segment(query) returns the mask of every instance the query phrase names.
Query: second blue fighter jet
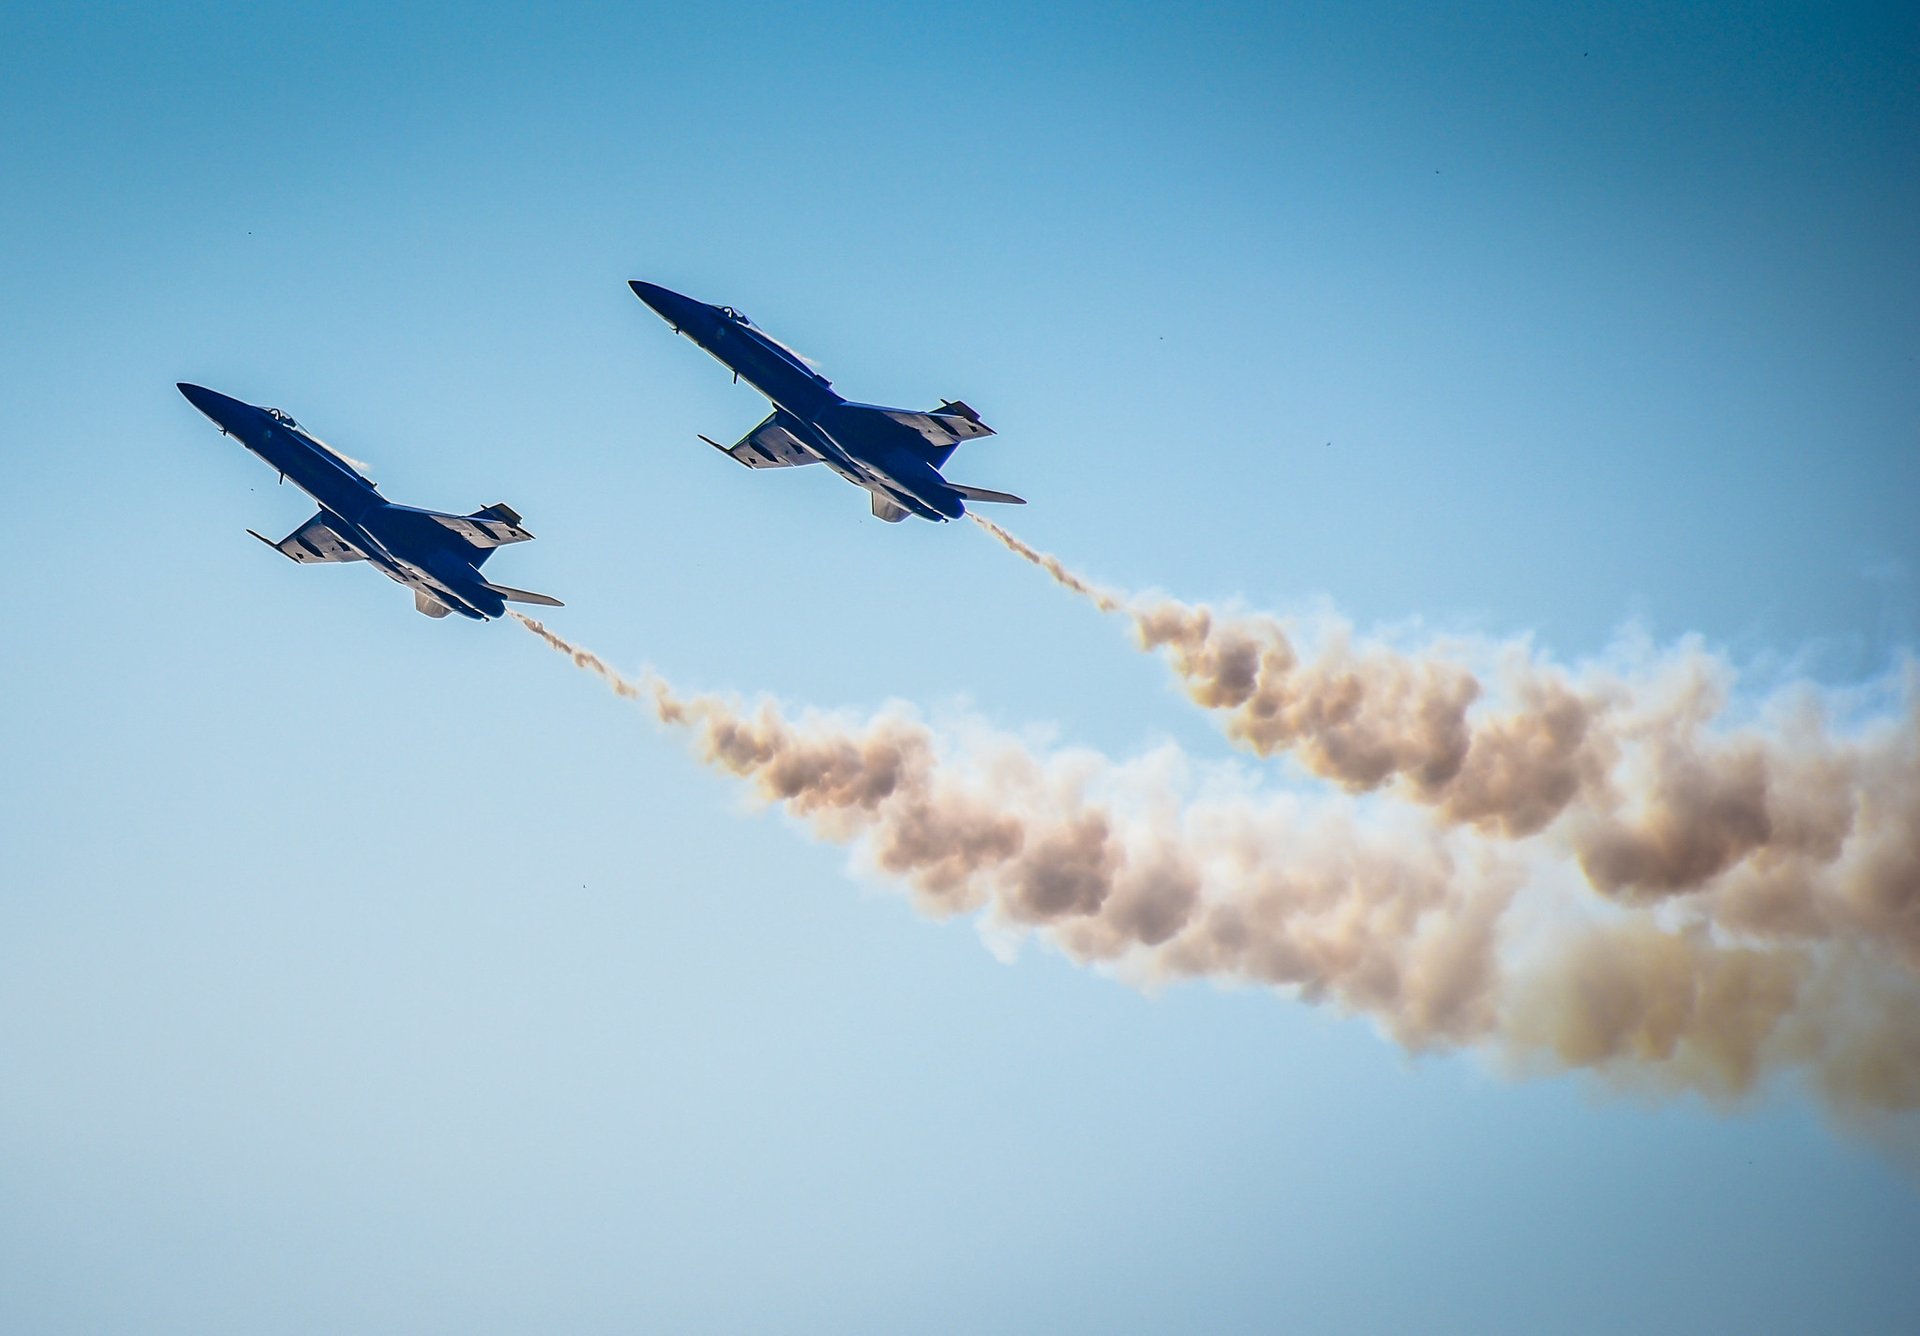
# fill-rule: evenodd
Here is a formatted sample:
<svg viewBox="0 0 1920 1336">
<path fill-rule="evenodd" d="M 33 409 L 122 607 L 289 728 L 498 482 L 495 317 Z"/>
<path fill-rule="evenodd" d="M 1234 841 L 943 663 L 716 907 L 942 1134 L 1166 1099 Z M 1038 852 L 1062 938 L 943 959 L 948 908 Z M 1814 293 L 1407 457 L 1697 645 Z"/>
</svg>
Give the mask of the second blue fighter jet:
<svg viewBox="0 0 1920 1336">
<path fill-rule="evenodd" d="M 925 412 L 849 402 L 833 390 L 827 379 L 732 307 L 709 305 L 651 283 L 631 281 L 631 289 L 679 333 L 683 333 L 772 401 L 775 411 L 731 448 L 700 438 L 749 468 L 781 468 L 823 462 L 839 475 L 871 493 L 873 515 L 892 523 L 912 515 L 935 521 L 961 518 L 967 501 L 1025 504 L 1020 496 L 948 482 L 939 471 L 960 442 L 994 434 L 965 403 L 951 401 Z"/>
<path fill-rule="evenodd" d="M 487 582 L 478 571 L 497 546 L 531 540 L 516 511 L 500 503 L 464 516 L 392 504 L 349 461 L 278 409 L 255 406 L 194 384 L 180 383 L 178 389 L 196 409 L 320 503 L 318 512 L 278 544 L 250 530 L 254 537 L 302 564 L 364 561 L 413 592 L 417 610 L 436 619 L 454 613 L 480 621 L 502 616 L 508 601 L 561 607 L 557 598 Z"/>
</svg>

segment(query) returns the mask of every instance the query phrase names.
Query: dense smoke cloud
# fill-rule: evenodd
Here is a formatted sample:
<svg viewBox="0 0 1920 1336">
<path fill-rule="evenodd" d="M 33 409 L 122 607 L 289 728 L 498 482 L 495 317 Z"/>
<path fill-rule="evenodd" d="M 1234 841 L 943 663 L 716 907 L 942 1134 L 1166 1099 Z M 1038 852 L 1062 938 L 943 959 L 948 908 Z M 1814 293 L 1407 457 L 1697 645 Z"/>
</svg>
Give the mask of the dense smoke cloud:
<svg viewBox="0 0 1920 1336">
<path fill-rule="evenodd" d="M 1272 986 L 1367 1017 L 1410 1050 L 1471 1048 L 1499 1056 L 1517 1069 L 1579 1067 L 1628 1083 L 1738 1097 L 1775 1070 L 1800 1070 L 1839 1107 L 1894 1110 L 1920 1107 L 1920 981 L 1877 956 L 1857 956 L 1830 944 L 1737 942 L 1712 926 L 1565 892 L 1536 849 L 1445 826 L 1414 809 L 1364 819 L 1349 799 L 1320 804 L 1244 790 L 1193 798 L 1184 760 L 1170 749 L 1124 765 L 1087 750 L 1047 751 L 973 725 L 936 730 L 902 707 L 859 720 L 680 693 L 654 674 L 633 679 L 525 617 L 529 630 L 666 724 L 690 731 L 702 762 L 745 781 L 824 839 L 853 846 L 869 869 L 903 887 L 932 916 L 974 915 L 994 935 L 1038 935 L 1068 955 L 1142 985 L 1189 978 Z"/>
<path fill-rule="evenodd" d="M 1509 841 L 1541 835 L 1572 854 L 1590 885 L 1622 905 L 1678 899 L 1725 929 L 1762 938 L 1816 940 L 1839 937 L 1879 942 L 1920 970 L 1920 681 L 1910 669 L 1895 709 L 1843 732 L 1834 701 L 1808 685 L 1777 693 L 1739 727 L 1724 722 L 1736 675 L 1728 663 L 1690 646 L 1630 675 L 1597 667 L 1570 672 L 1519 641 L 1492 648 L 1439 644 L 1413 653 L 1357 641 L 1350 627 L 1334 621 L 1307 638 L 1282 618 L 1103 589 L 989 521 L 974 517 L 1001 543 L 1101 610 L 1129 618 L 1140 648 L 1162 654 L 1195 702 L 1219 715 L 1228 738 L 1263 758 L 1288 754 L 1310 772 L 1351 792 L 1385 791 L 1424 807 L 1440 822 Z"/>
</svg>

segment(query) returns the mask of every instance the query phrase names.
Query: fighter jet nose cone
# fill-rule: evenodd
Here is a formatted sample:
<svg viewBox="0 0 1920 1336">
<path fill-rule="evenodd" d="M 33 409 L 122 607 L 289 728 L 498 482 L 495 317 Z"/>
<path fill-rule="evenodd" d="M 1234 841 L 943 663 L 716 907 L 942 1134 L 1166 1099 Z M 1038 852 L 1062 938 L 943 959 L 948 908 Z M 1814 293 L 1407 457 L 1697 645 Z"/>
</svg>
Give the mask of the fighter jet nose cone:
<svg viewBox="0 0 1920 1336">
<path fill-rule="evenodd" d="M 207 414 L 219 396 L 203 387 L 187 382 L 179 382 L 176 387 L 194 408 Z"/>
<path fill-rule="evenodd" d="M 188 382 L 179 382 L 177 387 L 186 399 L 201 413 L 226 429 L 248 410 L 248 406 L 221 393 Z"/>
<path fill-rule="evenodd" d="M 635 295 L 662 317 L 679 328 L 688 315 L 699 307 L 699 303 L 659 285 L 632 279 L 629 284 Z"/>
</svg>

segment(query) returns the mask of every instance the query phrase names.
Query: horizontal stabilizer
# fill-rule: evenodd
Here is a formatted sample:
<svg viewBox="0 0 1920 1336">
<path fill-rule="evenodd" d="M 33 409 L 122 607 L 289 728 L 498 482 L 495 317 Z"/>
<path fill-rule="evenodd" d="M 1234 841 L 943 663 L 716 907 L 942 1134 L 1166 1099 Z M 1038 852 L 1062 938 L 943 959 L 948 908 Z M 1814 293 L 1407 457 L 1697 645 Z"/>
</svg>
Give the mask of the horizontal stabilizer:
<svg viewBox="0 0 1920 1336">
<path fill-rule="evenodd" d="M 436 619 L 443 618 L 449 615 L 450 609 L 437 601 L 424 591 L 416 589 L 414 595 L 416 610 L 423 614 Z"/>
<path fill-rule="evenodd" d="M 509 601 L 552 607 L 563 607 L 562 601 L 547 595 L 513 588 L 489 582 L 485 582 L 488 589 Z"/>
<path fill-rule="evenodd" d="M 978 487 L 949 483 L 948 486 L 962 497 L 971 501 L 1022 505 L 1026 504 L 1025 499 L 1011 494 Z"/>
</svg>

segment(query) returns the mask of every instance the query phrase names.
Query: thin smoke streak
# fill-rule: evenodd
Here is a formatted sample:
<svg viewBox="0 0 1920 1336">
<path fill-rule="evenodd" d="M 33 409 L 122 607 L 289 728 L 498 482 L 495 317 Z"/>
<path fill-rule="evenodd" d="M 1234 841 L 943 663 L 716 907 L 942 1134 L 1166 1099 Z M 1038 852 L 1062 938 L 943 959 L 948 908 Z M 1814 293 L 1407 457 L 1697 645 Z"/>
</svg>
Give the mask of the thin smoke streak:
<svg viewBox="0 0 1920 1336">
<path fill-rule="evenodd" d="M 702 763 L 743 780 L 825 840 L 855 848 L 870 870 L 901 886 L 929 917 L 973 915 L 995 936 L 1038 935 L 1070 957 L 1144 986 L 1183 979 L 1270 986 L 1371 1019 L 1409 1050 L 1476 1049 L 1523 1071 L 1584 1068 L 1622 1086 L 1736 1099 L 1778 1072 L 1798 1071 L 1843 1112 L 1902 1111 L 1920 1107 L 1920 982 L 1881 959 L 1835 945 L 1740 944 L 1705 923 L 1663 924 L 1652 911 L 1560 903 L 1526 909 L 1535 872 L 1511 847 L 1415 819 L 1369 828 L 1342 802 L 1315 811 L 1288 797 L 1188 797 L 1179 778 L 1185 761 L 1171 752 L 1128 766 L 1087 751 L 1044 753 L 1006 735 L 935 729 L 900 707 L 860 720 L 678 693 L 654 672 L 632 679 L 530 618 L 518 619 L 549 646 L 666 724 L 690 730 Z"/>
</svg>

